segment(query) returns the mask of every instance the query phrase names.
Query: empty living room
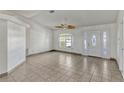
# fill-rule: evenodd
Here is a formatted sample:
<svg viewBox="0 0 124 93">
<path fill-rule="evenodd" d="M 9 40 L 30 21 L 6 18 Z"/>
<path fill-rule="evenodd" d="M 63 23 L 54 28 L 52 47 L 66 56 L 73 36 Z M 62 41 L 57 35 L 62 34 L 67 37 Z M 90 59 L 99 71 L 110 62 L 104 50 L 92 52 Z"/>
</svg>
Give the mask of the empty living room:
<svg viewBox="0 0 124 93">
<path fill-rule="evenodd" d="M 0 93 L 124 93 L 124 30 L 124 4 L 123 0 L 0 0 Z"/>
<path fill-rule="evenodd" d="M 0 81 L 3 82 L 123 82 L 124 72 L 124 59 L 123 61 L 124 55 L 124 50 L 123 52 L 124 45 L 123 36 L 124 38 L 123 21 L 124 11 L 122 10 L 62 10 L 1 10 L 0 13 Z"/>
</svg>

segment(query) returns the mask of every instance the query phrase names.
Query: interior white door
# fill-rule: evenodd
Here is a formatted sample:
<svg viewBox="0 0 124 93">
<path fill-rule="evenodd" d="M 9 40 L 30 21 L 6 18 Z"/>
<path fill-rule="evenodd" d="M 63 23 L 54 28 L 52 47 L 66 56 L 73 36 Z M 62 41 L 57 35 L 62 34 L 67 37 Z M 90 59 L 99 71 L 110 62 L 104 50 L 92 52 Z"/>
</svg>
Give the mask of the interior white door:
<svg viewBox="0 0 124 93">
<path fill-rule="evenodd" d="M 7 26 L 7 32 L 8 30 L 7 34 L 8 32 L 7 38 L 8 36 L 7 40 L 8 38 L 7 42 L 8 46 L 7 47 L 7 59 L 8 59 L 7 64 L 8 66 L 7 65 L 8 69 L 7 67 L 8 71 L 9 71 L 14 68 L 18 65 L 23 63 L 24 61 L 25 63 L 26 57 L 25 51 L 26 49 L 26 36 L 25 27 L 20 25 L 13 22 L 8 21 Z"/>
</svg>

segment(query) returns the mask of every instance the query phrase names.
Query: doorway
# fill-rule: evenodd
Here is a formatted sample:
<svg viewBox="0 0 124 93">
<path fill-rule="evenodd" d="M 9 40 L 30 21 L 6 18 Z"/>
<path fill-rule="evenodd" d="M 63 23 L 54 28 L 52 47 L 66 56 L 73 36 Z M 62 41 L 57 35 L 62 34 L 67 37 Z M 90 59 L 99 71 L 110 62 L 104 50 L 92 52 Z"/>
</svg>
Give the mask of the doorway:
<svg viewBox="0 0 124 93">
<path fill-rule="evenodd" d="M 109 32 L 107 30 L 105 31 L 85 31 L 83 34 L 84 49 L 82 50 L 84 50 L 86 55 L 91 56 L 100 57 L 105 58 L 109 58 L 110 48 L 109 44 L 110 44 L 109 36 Z"/>
</svg>

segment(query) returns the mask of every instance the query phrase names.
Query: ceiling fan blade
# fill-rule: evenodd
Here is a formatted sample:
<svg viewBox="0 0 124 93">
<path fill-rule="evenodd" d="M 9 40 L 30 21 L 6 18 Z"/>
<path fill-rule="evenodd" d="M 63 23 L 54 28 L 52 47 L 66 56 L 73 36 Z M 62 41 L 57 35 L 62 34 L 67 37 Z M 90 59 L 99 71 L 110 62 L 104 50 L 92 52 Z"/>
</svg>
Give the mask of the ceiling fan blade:
<svg viewBox="0 0 124 93">
<path fill-rule="evenodd" d="M 77 27 L 73 25 L 68 25 L 68 29 L 75 29 Z"/>
<path fill-rule="evenodd" d="M 57 28 L 63 28 L 63 26 L 54 26 Z"/>
<path fill-rule="evenodd" d="M 73 25 L 61 24 L 57 26 L 55 26 L 56 28 L 67 29 L 75 29 L 77 27 Z"/>
</svg>

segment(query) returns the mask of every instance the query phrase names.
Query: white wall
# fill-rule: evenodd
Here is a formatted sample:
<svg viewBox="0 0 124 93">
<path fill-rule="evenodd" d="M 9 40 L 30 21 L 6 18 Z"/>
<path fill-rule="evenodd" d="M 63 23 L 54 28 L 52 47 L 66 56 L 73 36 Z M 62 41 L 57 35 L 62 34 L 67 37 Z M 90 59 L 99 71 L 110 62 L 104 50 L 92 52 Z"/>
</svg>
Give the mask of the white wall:
<svg viewBox="0 0 124 93">
<path fill-rule="evenodd" d="M 0 20 L 0 21 L 0 74 L 5 73 L 7 70 L 7 33 L 6 26 L 7 28 L 6 21 L 2 20 Z"/>
<path fill-rule="evenodd" d="M 14 68 L 18 65 L 24 62 L 25 62 L 26 56 L 25 58 L 26 54 L 25 56 L 26 44 L 26 36 L 25 27 L 12 22 L 8 22 L 7 26 L 8 32 L 8 49 L 7 47 L 8 51 L 8 71 L 9 71 Z"/>
<path fill-rule="evenodd" d="M 118 42 L 117 43 L 117 61 L 119 66 L 120 72 L 121 70 L 123 77 L 124 75 L 124 61 L 123 63 L 124 59 L 123 61 L 124 57 L 124 51 L 122 50 L 124 47 L 123 48 L 124 41 L 123 40 L 124 36 L 123 32 L 124 33 L 123 29 L 124 30 L 123 28 L 124 24 L 123 18 L 124 14 L 124 11 L 122 10 L 120 11 L 119 12 L 117 22 L 118 29 L 117 30 L 118 34 L 117 32 L 118 37 L 117 38 Z"/>
<path fill-rule="evenodd" d="M 52 50 L 53 49 L 52 44 L 53 40 L 52 42 L 52 31 L 46 27 L 45 27 L 41 24 L 38 23 L 38 21 L 33 19 L 34 18 L 29 18 L 19 15 L 15 13 L 9 12 L 7 11 L 6 13 L 10 15 L 14 16 L 20 20 L 21 20 L 26 23 L 30 25 L 30 28 L 26 28 L 26 48 L 28 51 L 27 50 L 27 55 L 36 54 L 36 53 L 40 53 Z M 40 18 L 37 19 L 40 20 Z"/>
<path fill-rule="evenodd" d="M 111 25 L 110 29 L 111 33 L 110 31 L 110 36 L 111 40 L 110 38 L 111 42 L 110 40 L 111 44 L 110 43 L 111 46 L 110 47 L 111 51 L 110 49 L 111 53 L 110 56 L 111 54 L 111 58 L 113 58 L 117 59 L 117 24 L 116 23 L 113 25 Z"/>
<path fill-rule="evenodd" d="M 36 53 L 40 53 L 52 50 L 53 48 L 53 32 L 48 28 L 43 26 L 43 24 L 40 24 L 38 21 L 42 18 L 37 17 L 36 16 L 34 20 L 34 18 L 29 18 L 16 14 L 18 13 L 13 13 L 8 11 L 4 13 L 10 15 L 14 16 L 20 20 L 21 20 L 26 23 L 30 25 L 30 28 L 26 28 L 26 48 L 28 51 L 27 50 L 27 55 L 35 54 Z"/>
<path fill-rule="evenodd" d="M 28 32 L 26 33 L 30 35 L 26 35 L 28 36 L 27 41 L 27 47 L 29 51 L 28 52 L 29 56 L 31 54 L 40 53 L 52 50 L 53 49 L 52 44 L 52 31 L 46 28 L 41 25 L 34 23 L 30 26 L 32 27 L 26 30 L 30 32 Z"/>
<path fill-rule="evenodd" d="M 117 36 L 116 31 L 116 24 L 114 23 L 112 24 L 107 24 L 101 25 L 91 26 L 79 28 L 71 31 L 54 31 L 54 49 L 57 50 L 72 52 L 79 53 L 85 55 L 85 52 L 83 50 L 83 32 L 86 31 L 108 31 L 110 36 L 110 43 L 111 43 L 109 47 L 110 51 L 110 57 L 115 58 L 116 58 L 117 51 L 116 50 L 116 36 L 117 38 L 116 34 Z M 70 33 L 72 34 L 74 39 L 73 40 L 73 44 L 71 49 L 65 48 L 63 49 L 59 48 L 59 43 L 58 38 L 59 40 L 59 34 L 61 33 Z"/>
</svg>

